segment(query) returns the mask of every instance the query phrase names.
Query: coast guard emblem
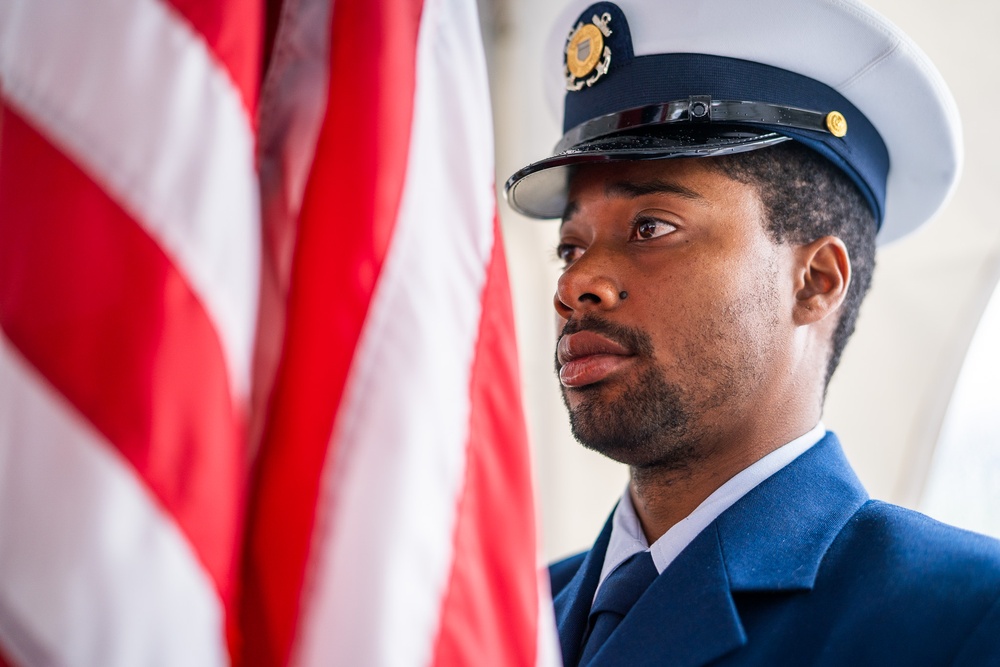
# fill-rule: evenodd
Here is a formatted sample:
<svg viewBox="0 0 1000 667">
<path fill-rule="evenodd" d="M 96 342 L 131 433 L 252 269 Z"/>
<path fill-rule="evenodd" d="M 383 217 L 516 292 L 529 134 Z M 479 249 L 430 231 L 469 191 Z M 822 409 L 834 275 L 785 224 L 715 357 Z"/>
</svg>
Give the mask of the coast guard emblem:
<svg viewBox="0 0 1000 667">
<path fill-rule="evenodd" d="M 611 51 L 604 38 L 610 36 L 612 32 L 608 25 L 612 19 L 608 12 L 600 16 L 594 15 L 590 24 L 579 22 L 569 34 L 564 52 L 566 89 L 572 91 L 579 91 L 584 85 L 591 86 L 608 72 L 611 60 Z"/>
</svg>

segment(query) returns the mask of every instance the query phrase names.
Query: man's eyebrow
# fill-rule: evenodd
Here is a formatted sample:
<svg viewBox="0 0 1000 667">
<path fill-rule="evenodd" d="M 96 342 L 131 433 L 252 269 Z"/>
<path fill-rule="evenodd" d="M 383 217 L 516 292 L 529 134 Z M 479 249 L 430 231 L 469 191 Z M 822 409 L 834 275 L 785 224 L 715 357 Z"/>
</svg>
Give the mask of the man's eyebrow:
<svg viewBox="0 0 1000 667">
<path fill-rule="evenodd" d="M 687 199 L 697 201 L 704 201 L 704 197 L 695 191 L 671 181 L 653 180 L 640 182 L 621 181 L 609 183 L 605 188 L 606 195 L 610 197 L 621 197 L 634 198 L 650 194 L 672 194 Z"/>
<path fill-rule="evenodd" d="M 560 229 L 563 223 L 570 219 L 576 212 L 579 207 L 578 203 L 574 200 L 575 201 L 569 201 L 566 206 L 562 215 L 560 223 Z"/>
</svg>

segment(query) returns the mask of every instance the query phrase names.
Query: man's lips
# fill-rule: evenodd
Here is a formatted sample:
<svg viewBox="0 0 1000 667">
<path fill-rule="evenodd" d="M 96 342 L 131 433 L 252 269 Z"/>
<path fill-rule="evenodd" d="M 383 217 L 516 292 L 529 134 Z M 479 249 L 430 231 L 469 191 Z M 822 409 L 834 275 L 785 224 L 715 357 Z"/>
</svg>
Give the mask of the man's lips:
<svg viewBox="0 0 1000 667">
<path fill-rule="evenodd" d="M 629 360 L 633 355 L 632 351 L 622 345 L 594 332 L 585 330 L 562 336 L 557 345 L 557 359 L 560 366 L 559 375 L 561 383 L 566 387 L 580 387 L 598 382 L 606 378 Z"/>
</svg>

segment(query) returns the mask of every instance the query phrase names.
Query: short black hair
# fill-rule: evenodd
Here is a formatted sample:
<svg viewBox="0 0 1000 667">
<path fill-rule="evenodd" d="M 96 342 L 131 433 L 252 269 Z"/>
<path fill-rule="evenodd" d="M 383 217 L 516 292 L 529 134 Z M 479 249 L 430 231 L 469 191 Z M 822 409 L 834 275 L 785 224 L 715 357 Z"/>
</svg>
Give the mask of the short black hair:
<svg viewBox="0 0 1000 667">
<path fill-rule="evenodd" d="M 854 331 L 860 306 L 871 285 L 875 262 L 876 221 L 868 202 L 848 176 L 821 155 L 795 141 L 788 141 L 772 147 L 720 157 L 710 161 L 731 178 L 755 188 L 768 213 L 768 231 L 776 242 L 804 245 L 824 236 L 832 236 L 842 239 L 848 251 L 853 274 L 832 339 L 825 380 L 827 386 L 838 365 L 846 343 Z"/>
</svg>

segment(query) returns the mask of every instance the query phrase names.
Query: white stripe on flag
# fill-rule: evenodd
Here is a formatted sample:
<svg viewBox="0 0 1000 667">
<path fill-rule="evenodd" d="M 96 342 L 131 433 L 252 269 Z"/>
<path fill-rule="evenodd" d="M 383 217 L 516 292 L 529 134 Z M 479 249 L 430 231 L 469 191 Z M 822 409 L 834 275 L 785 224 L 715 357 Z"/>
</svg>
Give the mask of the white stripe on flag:
<svg viewBox="0 0 1000 667">
<path fill-rule="evenodd" d="M 239 92 L 199 35 L 160 0 L 28 0 L 20 2 L 1 0 L 0 5 L 0 73 L 6 97 L 133 216 L 175 261 L 207 308 L 223 343 L 235 395 L 245 398 L 249 395 L 250 367 L 258 294 L 260 241 L 258 188 L 254 162 L 254 132 Z"/>
<path fill-rule="evenodd" d="M 334 458 L 327 462 L 314 555 L 312 585 L 308 584 L 303 627 L 292 664 L 326 666 L 334 655 L 339 664 L 382 666 L 425 665 L 430 663 L 452 560 L 457 498 L 463 488 L 470 413 L 470 373 L 481 310 L 480 300 L 492 244 L 494 211 L 492 133 L 485 68 L 474 4 L 457 0 L 425 0 L 418 41 L 414 118 L 407 172 L 399 218 L 348 381 L 332 443 Z"/>
<path fill-rule="evenodd" d="M 20 667 L 48 666 L 99 667 L 165 666 L 214 667 L 229 664 L 222 610 L 214 586 L 184 536 L 136 476 L 131 466 L 28 366 L 0 332 L 0 573 L 0 643 Z"/>
<path fill-rule="evenodd" d="M 539 570 L 539 611 L 537 632 L 538 638 L 538 651 L 535 664 L 539 667 L 559 667 L 562 663 L 562 658 L 549 581 L 548 571 L 544 567 Z"/>
</svg>

